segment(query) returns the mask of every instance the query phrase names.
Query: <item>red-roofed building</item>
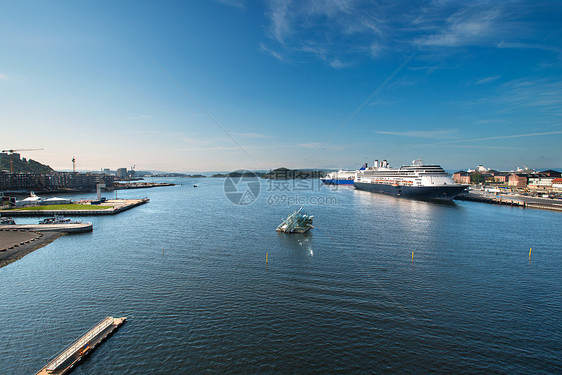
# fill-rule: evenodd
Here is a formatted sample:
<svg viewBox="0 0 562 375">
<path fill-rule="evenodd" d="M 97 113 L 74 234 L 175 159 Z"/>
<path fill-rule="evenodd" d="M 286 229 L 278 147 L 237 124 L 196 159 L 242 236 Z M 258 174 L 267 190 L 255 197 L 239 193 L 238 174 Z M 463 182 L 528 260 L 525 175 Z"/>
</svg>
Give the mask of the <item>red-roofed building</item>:
<svg viewBox="0 0 562 375">
<path fill-rule="evenodd" d="M 562 193 L 562 178 L 555 178 L 552 182 L 552 188 L 556 191 L 561 191 Z"/>
</svg>

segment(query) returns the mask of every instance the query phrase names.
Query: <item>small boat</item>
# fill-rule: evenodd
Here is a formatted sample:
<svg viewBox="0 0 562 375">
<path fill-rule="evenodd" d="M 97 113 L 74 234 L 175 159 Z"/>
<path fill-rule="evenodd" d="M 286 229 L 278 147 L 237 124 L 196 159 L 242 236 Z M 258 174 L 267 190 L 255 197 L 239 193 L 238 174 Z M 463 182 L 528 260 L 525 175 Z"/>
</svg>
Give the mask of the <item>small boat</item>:
<svg viewBox="0 0 562 375">
<path fill-rule="evenodd" d="M 54 217 L 45 218 L 45 219 L 39 221 L 38 224 L 78 224 L 82 223 L 78 221 L 73 221 L 70 219 L 55 215 Z"/>
<path fill-rule="evenodd" d="M 314 226 L 312 226 L 313 216 L 311 215 L 307 215 L 302 212 L 303 207 L 302 207 L 290 215 L 276 228 L 276 232 L 293 233 L 305 233 Z"/>
<path fill-rule="evenodd" d="M 13 218 L 5 217 L 0 217 L 0 225 L 15 225 L 15 220 L 14 222 Z"/>
</svg>

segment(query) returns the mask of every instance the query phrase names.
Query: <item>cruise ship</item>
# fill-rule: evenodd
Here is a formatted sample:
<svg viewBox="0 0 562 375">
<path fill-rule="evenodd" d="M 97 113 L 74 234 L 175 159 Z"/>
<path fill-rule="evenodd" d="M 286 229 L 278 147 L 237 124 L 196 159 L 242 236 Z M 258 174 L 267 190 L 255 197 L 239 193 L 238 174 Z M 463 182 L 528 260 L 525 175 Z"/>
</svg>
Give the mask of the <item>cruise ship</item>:
<svg viewBox="0 0 562 375">
<path fill-rule="evenodd" d="M 352 171 L 348 171 L 341 169 L 336 172 L 331 172 L 326 175 L 326 177 L 321 179 L 324 184 L 331 185 L 353 185 L 357 170 Z M 368 167 L 366 162 L 359 170 L 363 170 Z"/>
<path fill-rule="evenodd" d="M 376 160 L 373 167 L 369 167 L 362 170 L 357 171 L 354 186 L 358 189 L 372 192 L 404 197 L 424 199 L 436 199 L 451 200 L 469 185 L 456 184 L 440 165 L 424 165 L 421 160 L 414 160 L 410 166 L 403 166 L 397 169 L 391 168 L 388 162 L 384 160 L 380 163 Z"/>
</svg>

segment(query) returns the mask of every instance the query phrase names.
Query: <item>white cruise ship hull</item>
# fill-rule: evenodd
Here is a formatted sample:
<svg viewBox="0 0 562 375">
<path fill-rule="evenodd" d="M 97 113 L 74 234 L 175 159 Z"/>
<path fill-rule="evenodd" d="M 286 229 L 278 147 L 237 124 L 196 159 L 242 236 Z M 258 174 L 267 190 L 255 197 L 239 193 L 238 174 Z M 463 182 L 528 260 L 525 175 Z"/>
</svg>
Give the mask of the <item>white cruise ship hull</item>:
<svg viewBox="0 0 562 375">
<path fill-rule="evenodd" d="M 466 188 L 468 185 L 460 185 L 426 186 L 403 186 L 395 184 L 372 183 L 366 182 L 359 182 L 355 181 L 354 185 L 357 189 L 371 192 L 403 197 L 421 199 L 426 199 L 451 200 Z"/>
</svg>

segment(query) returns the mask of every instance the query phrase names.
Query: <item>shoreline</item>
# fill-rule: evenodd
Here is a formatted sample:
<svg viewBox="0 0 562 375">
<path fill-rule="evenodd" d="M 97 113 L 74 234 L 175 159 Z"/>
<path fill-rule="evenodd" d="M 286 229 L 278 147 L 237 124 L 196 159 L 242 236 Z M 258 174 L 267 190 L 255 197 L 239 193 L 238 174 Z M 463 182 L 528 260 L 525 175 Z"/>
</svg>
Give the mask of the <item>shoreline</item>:
<svg viewBox="0 0 562 375">
<path fill-rule="evenodd" d="M 514 195 L 497 195 L 489 193 L 469 191 L 462 192 L 453 199 L 457 200 L 470 201 L 491 204 L 506 205 L 524 208 L 531 208 L 562 212 L 562 201 L 553 200 L 551 199 Z"/>
<path fill-rule="evenodd" d="M 67 233 L 63 232 L 43 232 L 20 229 L 15 230 L 11 229 L 0 229 L 0 234 L 3 234 L 0 238 L 0 268 L 8 265 L 22 258 L 28 254 L 49 244 Z"/>
</svg>

